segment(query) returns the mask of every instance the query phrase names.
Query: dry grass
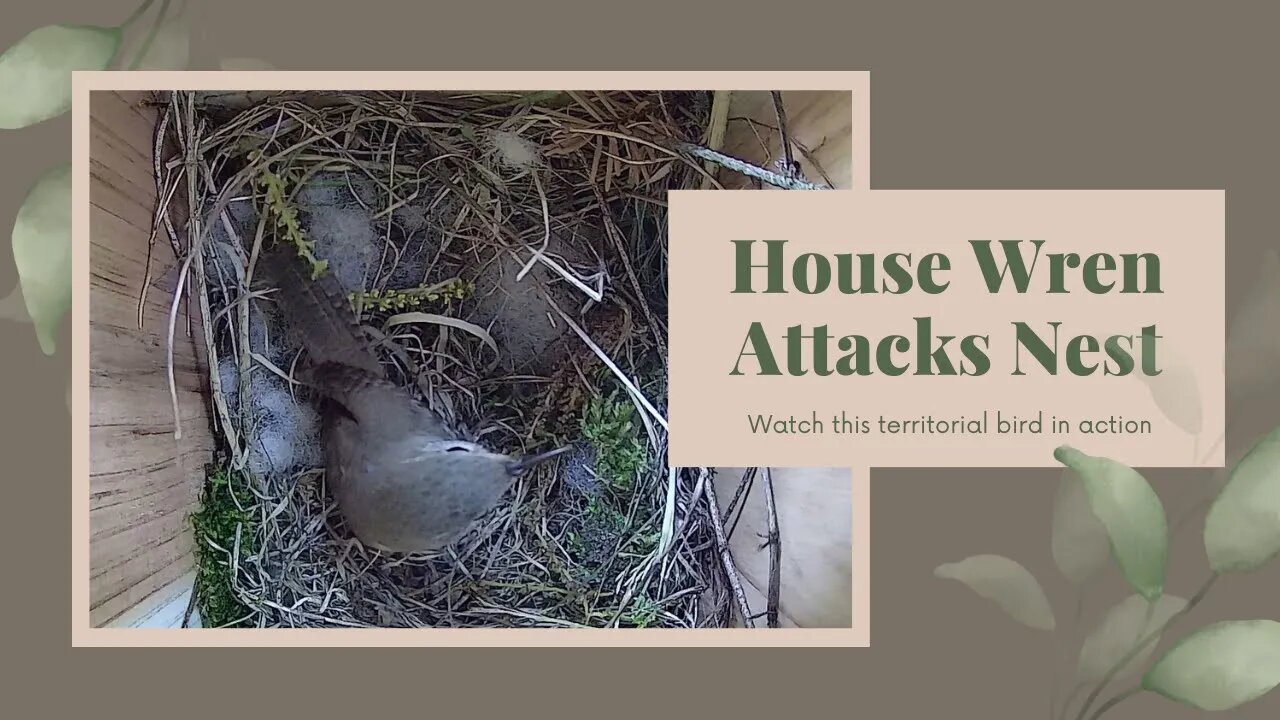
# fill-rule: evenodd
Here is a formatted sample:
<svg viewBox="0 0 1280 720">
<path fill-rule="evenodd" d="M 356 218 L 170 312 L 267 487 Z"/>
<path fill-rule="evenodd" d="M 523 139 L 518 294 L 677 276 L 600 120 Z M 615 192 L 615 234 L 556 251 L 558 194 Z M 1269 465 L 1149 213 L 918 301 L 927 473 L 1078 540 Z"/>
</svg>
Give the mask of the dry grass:
<svg viewBox="0 0 1280 720">
<path fill-rule="evenodd" d="M 389 374 L 415 391 L 452 422 L 495 448 L 522 454 L 573 441 L 580 451 L 521 478 L 506 500 L 443 554 L 404 557 L 373 552 L 351 537 L 324 489 L 323 470 L 303 468 L 285 475 L 254 475 L 245 468 L 255 429 L 215 371 L 211 376 L 215 420 L 231 471 L 244 478 L 251 497 L 232 538 L 205 550 L 226 568 L 232 591 L 247 611 L 238 624 L 253 626 L 592 626 L 717 627 L 745 614 L 725 541 L 733 526 L 716 512 L 708 468 L 666 468 L 666 191 L 719 185 L 706 154 L 689 153 L 723 134 L 724 113 L 711 113 L 712 93 L 567 92 L 416 96 L 381 93 L 273 93 L 244 103 L 240 94 L 175 93 L 163 96 L 155 170 L 161 199 L 155 229 L 183 260 L 183 281 L 203 322 L 211 367 L 233 357 L 242 383 L 255 371 L 291 378 L 296 363 L 276 364 L 250 346 L 252 306 L 270 302 L 269 290 L 252 278 L 259 250 L 290 232 L 265 220 L 211 264 L 210 224 L 232 231 L 229 208 L 244 202 L 262 210 L 264 172 L 292 193 L 319 174 L 369 182 L 377 189 L 369 208 L 383 233 L 383 250 L 356 297 Z M 543 321 L 558 331 L 537 357 L 521 357 L 484 309 L 513 287 L 530 289 L 545 302 Z M 403 286 L 402 262 L 429 235 L 429 258 L 415 260 L 413 284 Z M 372 302 L 408 288 L 409 306 Z M 175 221 L 180 205 L 201 209 L 186 227 Z M 412 206 L 423 226 L 410 232 L 399 218 Z M 437 290 L 458 282 L 475 292 L 452 295 Z M 176 302 L 170 332 L 184 332 Z"/>
</svg>

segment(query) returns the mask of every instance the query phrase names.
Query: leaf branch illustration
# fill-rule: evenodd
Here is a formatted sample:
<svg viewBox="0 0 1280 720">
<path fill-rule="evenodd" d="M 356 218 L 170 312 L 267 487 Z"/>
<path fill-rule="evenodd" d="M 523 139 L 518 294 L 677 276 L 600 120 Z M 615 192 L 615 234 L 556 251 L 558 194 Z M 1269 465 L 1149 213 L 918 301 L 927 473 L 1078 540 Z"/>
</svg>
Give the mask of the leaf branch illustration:
<svg viewBox="0 0 1280 720">
<path fill-rule="evenodd" d="M 1081 483 L 1071 469 L 1063 469 L 1054 503 L 1051 523 L 1051 548 L 1053 559 L 1063 577 L 1070 582 L 1074 590 L 1074 608 L 1068 641 L 1064 650 L 1068 654 L 1076 649 L 1076 636 L 1080 633 L 1084 612 L 1085 588 L 1105 565 L 1110 552 L 1106 530 L 1090 508 Z M 1055 719 L 1063 717 L 1067 708 L 1084 688 L 1084 683 L 1077 683 L 1062 702 L 1061 710 L 1055 709 L 1060 685 L 1055 666 L 1051 671 L 1050 718 Z"/>
<path fill-rule="evenodd" d="M 186 15 L 187 5 L 185 1 L 175 6 L 170 0 L 161 0 L 159 8 L 132 59 L 127 68 L 129 70 L 174 70 L 185 69 L 189 66 L 190 52 L 190 32 L 189 23 Z M 123 66 L 123 58 L 120 61 Z"/>
<path fill-rule="evenodd" d="M 150 7 L 154 4 L 155 0 L 144 0 L 144 2 L 137 8 L 123 21 L 119 27 L 123 29 L 129 27 L 146 14 Z"/>
<path fill-rule="evenodd" d="M 17 130 L 63 116 L 72 106 L 72 72 L 106 70 L 122 57 L 127 30 L 135 26 L 152 8 L 155 0 L 145 0 L 121 24 L 111 27 L 62 23 L 37 27 L 0 54 L 0 129 Z M 47 356 L 56 353 L 56 337 L 71 302 L 71 164 L 65 160 L 46 170 L 32 185 L 18 211 L 11 232 L 11 244 L 19 283 L 0 304 L 0 311 L 5 319 L 32 323 L 40 348 Z M 139 50 L 134 56 L 131 68 L 184 69 L 188 62 L 189 32 L 180 12 L 169 14 L 171 0 L 163 0 Z"/>
<path fill-rule="evenodd" d="M 1206 626 L 1186 636 L 1154 662 L 1138 682 L 1104 700 L 1106 688 L 1148 664 L 1165 632 L 1196 609 L 1224 575 L 1256 571 L 1280 554 L 1280 426 L 1264 437 L 1229 470 L 1228 478 L 1205 517 L 1204 542 L 1210 566 L 1210 576 L 1188 601 L 1166 592 L 1169 528 L 1162 501 L 1140 472 L 1111 459 L 1091 456 L 1068 446 L 1058 447 L 1053 456 L 1066 467 L 1054 503 L 1050 538 L 1055 563 L 1074 588 L 1078 621 L 1083 587 L 1110 559 L 1135 593 L 1110 608 L 1080 645 L 1073 688 L 1059 706 L 1055 701 L 1059 684 L 1055 679 L 1050 699 L 1050 718 L 1068 718 L 1079 695 L 1088 691 L 1073 716 L 1077 720 L 1097 720 L 1133 696 L 1149 691 L 1202 711 L 1230 709 L 1254 700 L 1280 685 L 1280 622 L 1273 620 L 1226 621 Z M 1041 630 L 1056 630 L 1052 609 L 1037 579 L 1020 563 L 1000 555 L 979 555 L 937 567 L 937 577 L 958 580 L 1023 624 Z"/>
<path fill-rule="evenodd" d="M 162 0 L 156 19 L 152 24 L 142 45 L 128 69 L 133 70 L 139 69 L 159 34 L 163 24 L 164 18 L 169 8 L 170 0 Z M 145 8 L 151 4 L 152 0 L 146 0 L 141 13 L 145 13 Z"/>
<path fill-rule="evenodd" d="M 1184 603 L 1179 600 L 1182 607 L 1171 615 L 1157 627 L 1143 636 L 1113 665 L 1104 674 L 1080 708 L 1077 719 L 1082 720 L 1104 690 L 1119 674 L 1129 666 L 1142 655 L 1149 655 L 1165 630 L 1176 621 L 1193 610 L 1205 597 L 1219 576 L 1214 572 L 1191 600 Z M 1111 698 L 1092 718 L 1097 718 L 1102 712 L 1120 702 L 1117 698 Z M 1150 622 L 1155 614 L 1156 603 L 1150 603 L 1148 607 L 1146 622 Z M 1116 697 L 1122 699 L 1133 693 L 1127 691 Z"/>
</svg>

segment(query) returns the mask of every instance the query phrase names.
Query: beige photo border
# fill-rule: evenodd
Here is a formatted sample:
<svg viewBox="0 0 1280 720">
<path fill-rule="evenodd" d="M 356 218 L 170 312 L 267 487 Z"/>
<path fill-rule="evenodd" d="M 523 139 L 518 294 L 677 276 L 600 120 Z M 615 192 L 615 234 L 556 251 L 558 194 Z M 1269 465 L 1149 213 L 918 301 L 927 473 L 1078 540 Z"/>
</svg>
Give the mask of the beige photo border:
<svg viewBox="0 0 1280 720">
<path fill-rule="evenodd" d="M 72 521 L 72 646 L 442 646 L 721 647 L 868 647 L 870 643 L 870 468 L 852 470 L 852 628 L 721 629 L 433 629 L 181 629 L 93 628 L 89 618 L 90 599 L 89 316 L 89 96 L 91 91 L 200 90 L 341 90 L 510 91 L 547 89 L 682 90 L 728 89 L 735 90 L 851 91 L 852 95 L 852 191 L 869 191 L 870 122 L 870 74 L 866 71 L 603 71 L 261 72 L 133 71 L 127 72 L 73 72 L 72 145 L 73 188 L 72 411 L 73 516 Z"/>
</svg>

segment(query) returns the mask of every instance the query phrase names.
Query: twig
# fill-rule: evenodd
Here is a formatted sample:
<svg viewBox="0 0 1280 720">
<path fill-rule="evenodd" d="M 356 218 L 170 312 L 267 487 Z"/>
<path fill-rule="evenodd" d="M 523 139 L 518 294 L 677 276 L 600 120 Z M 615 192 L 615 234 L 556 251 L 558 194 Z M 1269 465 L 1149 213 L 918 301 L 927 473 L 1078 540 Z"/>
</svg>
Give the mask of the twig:
<svg viewBox="0 0 1280 720">
<path fill-rule="evenodd" d="M 787 121 L 781 91 L 771 91 L 771 96 L 777 118 L 780 141 L 782 145 L 786 174 L 789 178 L 799 178 L 799 167 L 795 161 L 790 138 L 787 129 Z"/>
<path fill-rule="evenodd" d="M 713 162 L 731 170 L 757 179 L 780 188 L 794 190 L 811 190 L 830 189 L 826 186 L 788 177 L 776 172 L 762 168 L 731 156 L 686 142 L 675 144 L 678 150 L 689 155 Z"/>
<path fill-rule="evenodd" d="M 245 465 L 244 450 L 241 445 L 238 431 L 234 425 L 221 382 L 218 355 L 213 332 L 213 323 L 206 289 L 203 263 L 196 266 L 198 288 L 200 293 L 200 309 L 206 349 L 209 360 L 211 394 L 221 427 L 226 434 L 233 467 L 242 469 Z"/>
<path fill-rule="evenodd" d="M 173 101 L 166 104 L 165 111 L 160 117 L 154 139 L 153 150 L 153 168 L 155 179 L 157 196 L 162 195 L 162 184 L 161 159 L 164 153 L 164 144 L 169 125 L 172 121 L 173 113 Z M 182 255 L 179 240 L 166 204 L 162 213 L 163 223 L 176 260 L 180 259 Z M 181 133 L 175 132 L 180 138 Z"/>
<path fill-rule="evenodd" d="M 178 186 L 176 180 L 167 191 L 158 195 L 157 204 L 149 237 L 142 286 L 139 294 L 138 313 L 137 320 L 139 329 L 144 328 L 145 306 L 146 300 L 152 280 L 152 262 L 156 237 L 163 218 L 167 220 L 169 204 Z M 175 245 L 175 258 L 180 260 L 182 257 L 180 249 Z M 157 178 L 157 186 L 159 189 L 159 182 Z"/>
<path fill-rule="evenodd" d="M 628 279 L 639 301 L 647 323 L 658 345 L 660 358 L 668 358 L 666 343 L 663 337 L 663 329 L 653 315 L 648 303 L 644 301 L 644 294 L 632 262 L 625 249 L 622 233 L 613 218 L 608 212 L 606 203 L 603 196 L 598 187 L 593 186 L 592 189 L 601 213 L 606 232 L 622 260 Z"/>
<path fill-rule="evenodd" d="M 183 616 L 180 626 L 182 628 L 188 628 L 190 624 L 190 619 L 198 606 L 199 600 L 199 592 L 200 584 L 198 577 L 193 581 L 189 598 Z"/>
<path fill-rule="evenodd" d="M 740 500 L 745 506 L 745 503 L 751 492 L 751 487 L 755 482 L 755 474 L 759 472 L 759 468 L 749 468 L 742 471 L 742 476 L 737 483 L 737 487 L 733 491 L 733 495 L 728 503 L 723 515 L 724 521 L 729 519 Z M 729 535 L 732 537 L 733 531 L 731 527 Z M 741 511 L 738 516 L 742 516 Z"/>
<path fill-rule="evenodd" d="M 712 150 L 721 150 L 727 129 L 728 117 L 731 104 L 732 91 L 715 91 L 713 95 L 709 125 L 706 142 L 708 148 Z M 712 178 L 704 177 L 700 188 L 705 190 L 712 188 Z M 713 172 L 710 161 L 707 161 L 707 173 Z"/>
<path fill-rule="evenodd" d="M 704 495 L 708 503 L 711 520 L 721 558 L 721 562 L 738 606 L 739 614 L 745 627 L 755 627 L 742 585 L 741 580 L 732 556 L 725 533 L 714 488 L 714 482 L 707 482 L 704 486 Z"/>
<path fill-rule="evenodd" d="M 767 613 L 769 628 L 779 628 L 780 580 L 781 558 L 781 545 L 771 472 L 770 467 L 764 467 L 763 472 L 763 478 L 768 517 L 768 531 L 767 544 L 770 549 L 770 566 Z"/>
<path fill-rule="evenodd" d="M 169 388 L 174 416 L 174 438 L 179 441 L 182 436 L 179 404 L 177 394 L 174 367 L 174 338 L 177 314 L 192 262 L 201 253 L 199 212 L 188 210 L 188 242 L 187 255 L 180 269 L 168 320 L 166 364 Z M 196 157 L 196 147 L 194 143 L 188 143 L 186 158 L 186 167 L 189 201 L 189 208 L 197 208 Z M 192 105 L 194 95 L 188 95 L 188 138 L 194 137 L 194 111 Z"/>
<path fill-rule="evenodd" d="M 182 437 L 180 411 L 177 393 L 174 366 L 174 341 L 177 313 L 183 291 L 195 253 L 189 253 L 180 269 L 178 281 L 168 319 L 166 364 L 167 370 L 167 376 L 174 417 L 174 439 L 179 441 Z"/>
<path fill-rule="evenodd" d="M 808 161 L 813 169 L 821 176 L 825 184 L 829 187 L 834 187 L 835 183 L 816 156 L 813 150 L 793 138 L 790 144 L 801 153 L 802 157 Z M 749 117 L 731 117 L 729 121 L 738 121 L 745 122 L 752 131 L 760 145 L 767 150 L 767 146 L 757 129 L 761 127 L 769 130 L 776 131 L 776 127 Z M 824 140 L 818 147 L 826 144 Z"/>
</svg>

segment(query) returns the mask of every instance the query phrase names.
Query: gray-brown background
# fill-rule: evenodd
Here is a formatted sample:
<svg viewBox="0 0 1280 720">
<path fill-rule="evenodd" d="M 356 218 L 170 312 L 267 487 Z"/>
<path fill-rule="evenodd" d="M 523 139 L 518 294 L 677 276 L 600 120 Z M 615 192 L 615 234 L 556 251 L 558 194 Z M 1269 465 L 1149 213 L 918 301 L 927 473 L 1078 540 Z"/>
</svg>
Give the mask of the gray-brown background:
<svg viewBox="0 0 1280 720">
<path fill-rule="evenodd" d="M 371 0 L 343 4 L 189 0 L 197 29 L 192 52 L 195 67 L 212 67 L 219 56 L 257 56 L 282 69 L 686 69 L 690 68 L 871 69 L 873 188 L 1226 188 L 1228 209 L 1228 313 L 1240 302 L 1264 248 L 1280 243 L 1280 96 L 1276 91 L 1278 14 L 1263 3 L 1126 2 L 1085 7 L 1026 3 L 882 3 L 884 9 L 843 9 L 829 3 L 736 4 L 713 8 L 651 2 L 610 8 L 600 3 L 424 4 Z M 960 586 L 931 578 L 934 565 L 984 551 L 1011 554 L 1029 566 L 1056 597 L 1062 586 L 1051 563 L 1047 536 L 1054 472 L 890 470 L 873 474 L 873 648 L 841 651 L 535 651 L 343 651 L 340 662 L 317 651 L 69 651 L 69 421 L 64 401 L 69 333 L 64 326 L 56 358 L 42 356 L 29 327 L 0 321 L 4 398 L 0 419 L 7 493 L 2 539 L 5 644 L 25 647 L 20 673 L 46 678 L 42 684 L 17 677 L 7 698 L 49 709 L 86 702 L 133 711 L 240 713 L 284 702 L 292 714 L 309 704 L 359 711 L 437 715 L 453 704 L 491 715 L 496 698 L 508 698 L 522 713 L 549 714 L 583 700 L 601 714 L 628 706 L 684 716 L 694 707 L 668 693 L 766 713 L 831 711 L 858 717 L 1045 717 L 1047 638 L 1014 625 Z M 69 119 L 64 118 L 25 130 L 0 133 L 0 226 L 8 228 L 29 185 L 43 170 L 69 157 Z M 117 23 L 134 7 L 134 0 L 48 0 L 0 9 L 0 47 L 43 23 Z M 1210 620 L 1280 615 L 1280 566 L 1224 582 L 1181 628 Z M 1280 420 L 1280 396 L 1229 404 L 1230 452 Z M 1194 524 L 1175 539 L 1169 589 L 1188 594 L 1205 571 Z M 1173 517 L 1205 495 L 1204 472 L 1163 475 L 1156 483 Z M 1197 717 L 1161 699 L 1141 697 L 1107 717 L 1139 719 Z M 1280 693 L 1229 714 L 1230 718 L 1276 718 Z M 17 279 L 6 250 L 0 263 L 0 293 Z"/>
</svg>

